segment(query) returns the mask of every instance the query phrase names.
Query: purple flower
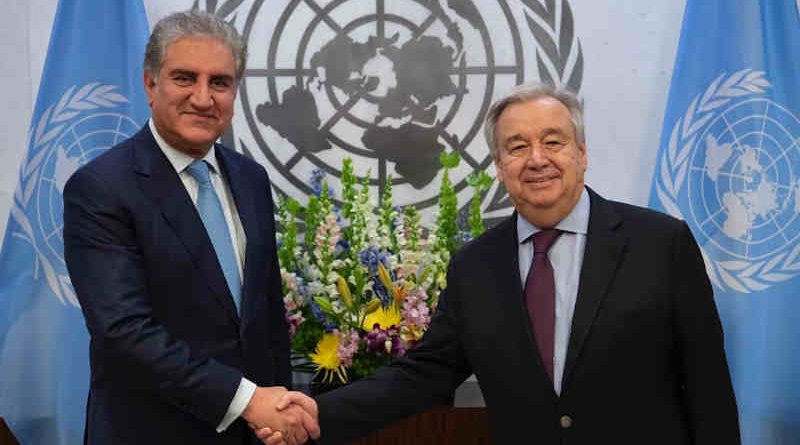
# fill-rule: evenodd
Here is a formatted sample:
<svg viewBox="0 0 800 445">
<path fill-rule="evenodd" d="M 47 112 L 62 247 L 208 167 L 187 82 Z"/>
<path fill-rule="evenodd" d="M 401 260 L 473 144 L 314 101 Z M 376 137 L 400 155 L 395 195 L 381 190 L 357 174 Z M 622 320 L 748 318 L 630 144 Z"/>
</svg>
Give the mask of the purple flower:
<svg viewBox="0 0 800 445">
<path fill-rule="evenodd" d="M 376 323 L 373 328 L 372 331 L 368 332 L 365 338 L 368 351 L 372 353 L 377 353 L 379 354 L 385 352 L 385 344 L 387 337 L 387 332 L 380 329 L 378 324 Z"/>
<path fill-rule="evenodd" d="M 381 355 L 388 354 L 395 357 L 400 357 L 404 355 L 406 351 L 405 346 L 400 336 L 400 331 L 396 326 L 392 326 L 387 330 L 380 329 L 379 325 L 376 323 L 371 331 L 367 333 L 365 338 L 368 352 Z"/>
</svg>

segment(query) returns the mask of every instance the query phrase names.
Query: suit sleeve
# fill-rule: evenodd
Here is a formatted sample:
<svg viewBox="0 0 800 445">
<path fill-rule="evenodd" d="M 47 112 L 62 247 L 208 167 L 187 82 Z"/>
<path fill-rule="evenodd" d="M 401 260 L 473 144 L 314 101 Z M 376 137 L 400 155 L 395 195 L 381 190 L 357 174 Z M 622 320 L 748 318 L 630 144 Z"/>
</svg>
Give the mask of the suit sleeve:
<svg viewBox="0 0 800 445">
<path fill-rule="evenodd" d="M 724 349 L 722 328 L 701 253 L 687 225 L 683 222 L 680 232 L 676 237 L 674 262 L 677 273 L 673 278 L 675 289 L 674 302 L 676 326 L 679 342 L 678 352 L 683 384 L 684 400 L 694 444 L 740 444 L 737 408 Z"/>
<path fill-rule="evenodd" d="M 364 436 L 391 423 L 413 415 L 433 406 L 450 403 L 454 391 L 472 372 L 460 343 L 460 303 L 455 267 L 451 261 L 448 273 L 448 287 L 443 293 L 429 327 L 418 346 L 405 356 L 380 369 L 373 375 L 317 397 L 322 435 L 319 443 L 326 445 L 350 443 L 353 439 Z"/>
<path fill-rule="evenodd" d="M 147 268 L 137 241 L 132 214 L 114 193 L 112 184 L 102 180 L 88 170 L 80 169 L 68 182 L 64 190 L 64 228 L 65 260 L 91 336 L 93 354 L 102 355 L 92 359 L 103 363 L 104 371 L 125 376 L 127 384 L 134 388 L 151 391 L 163 399 L 216 427 L 223 417 L 243 377 L 239 371 L 212 359 L 193 354 L 186 343 L 173 337 L 154 317 L 147 285 Z"/>
</svg>

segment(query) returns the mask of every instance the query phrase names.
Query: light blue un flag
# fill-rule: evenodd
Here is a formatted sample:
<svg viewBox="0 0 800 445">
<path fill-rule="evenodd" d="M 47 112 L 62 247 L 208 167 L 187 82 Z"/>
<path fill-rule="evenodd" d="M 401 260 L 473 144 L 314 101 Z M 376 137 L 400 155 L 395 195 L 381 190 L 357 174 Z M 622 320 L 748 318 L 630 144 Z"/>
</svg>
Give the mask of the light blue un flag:
<svg viewBox="0 0 800 445">
<path fill-rule="evenodd" d="M 797 0 L 687 0 L 649 205 L 687 221 L 701 247 L 724 326 L 726 346 L 740 413 L 742 435 L 744 444 L 800 444 L 800 305 L 800 20 Z"/>
<path fill-rule="evenodd" d="M 82 442 L 86 399 L 88 391 L 88 334 L 64 264 L 62 226 L 62 191 L 66 180 L 78 167 L 134 133 L 145 121 L 149 112 L 142 84 L 141 65 L 149 27 L 141 0 L 61 0 L 56 13 L 44 69 L 29 133 L 28 153 L 20 168 L 19 179 L 0 255 L 0 413 L 22 444 L 77 444 Z"/>
</svg>

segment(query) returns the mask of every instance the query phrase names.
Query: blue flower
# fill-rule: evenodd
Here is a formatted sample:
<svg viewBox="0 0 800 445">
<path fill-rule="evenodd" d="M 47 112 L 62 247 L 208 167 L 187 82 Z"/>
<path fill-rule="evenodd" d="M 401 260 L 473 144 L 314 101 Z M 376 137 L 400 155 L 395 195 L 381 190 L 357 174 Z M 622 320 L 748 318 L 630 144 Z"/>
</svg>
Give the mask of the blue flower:
<svg viewBox="0 0 800 445">
<path fill-rule="evenodd" d="M 325 176 L 325 172 L 320 168 L 316 168 L 312 171 L 310 181 L 314 195 L 320 196 L 322 189 L 322 184 L 324 180 Z"/>
<path fill-rule="evenodd" d="M 346 240 L 344 238 L 340 238 L 335 247 L 335 250 L 334 255 L 338 257 L 339 256 L 343 253 L 349 251 L 350 249 L 350 243 Z"/>
<path fill-rule="evenodd" d="M 359 253 L 359 258 L 362 264 L 368 268 L 370 274 L 376 273 L 378 268 L 378 262 L 381 261 L 380 254 L 379 250 L 374 246 L 370 246 L 365 249 Z"/>
<path fill-rule="evenodd" d="M 337 328 L 337 324 L 332 323 L 324 313 L 318 304 L 312 299 L 310 302 L 309 306 L 313 315 L 319 322 L 323 324 L 323 327 L 327 333 Z"/>
<path fill-rule="evenodd" d="M 326 174 L 323 170 L 319 168 L 315 168 L 311 173 L 310 182 L 312 189 L 313 194 L 318 197 L 321 195 L 323 186 L 325 182 L 325 178 Z M 328 186 L 328 197 L 333 199 L 334 195 L 333 190 Z"/>
<path fill-rule="evenodd" d="M 305 299 L 309 299 L 308 288 L 303 277 L 301 269 L 297 269 L 293 272 L 296 278 L 297 288 L 298 293 Z"/>
<path fill-rule="evenodd" d="M 382 303 L 385 306 L 391 303 L 391 299 L 388 291 L 381 281 L 376 278 L 372 282 L 372 287 L 374 292 L 376 296 Z"/>
</svg>

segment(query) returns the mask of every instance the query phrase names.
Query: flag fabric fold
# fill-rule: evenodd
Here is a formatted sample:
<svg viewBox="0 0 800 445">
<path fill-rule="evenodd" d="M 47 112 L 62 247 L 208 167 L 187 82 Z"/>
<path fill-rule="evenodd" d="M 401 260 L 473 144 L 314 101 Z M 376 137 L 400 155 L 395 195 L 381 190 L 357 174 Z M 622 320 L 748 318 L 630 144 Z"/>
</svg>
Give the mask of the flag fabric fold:
<svg viewBox="0 0 800 445">
<path fill-rule="evenodd" d="M 89 381 L 88 334 L 64 264 L 62 226 L 62 193 L 65 182 L 77 168 L 135 132 L 145 121 L 149 113 L 142 83 L 141 65 L 149 30 L 142 0 L 111 1 L 103 0 L 59 1 L 52 29 L 47 55 L 29 131 L 28 150 L 21 167 L 0 257 L 0 412 L 19 441 L 25 444 L 74 444 L 82 442 L 86 401 Z"/>
<path fill-rule="evenodd" d="M 752 445 L 800 443 L 800 357 L 795 351 L 800 341 L 800 17 L 797 0 L 687 0 L 650 197 L 650 206 L 686 220 L 701 247 L 723 324 L 727 352 L 739 409 L 743 443 Z"/>
</svg>

